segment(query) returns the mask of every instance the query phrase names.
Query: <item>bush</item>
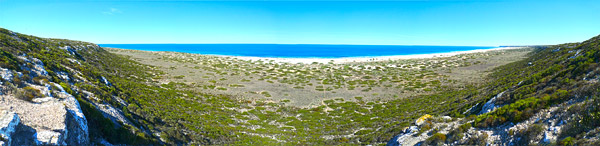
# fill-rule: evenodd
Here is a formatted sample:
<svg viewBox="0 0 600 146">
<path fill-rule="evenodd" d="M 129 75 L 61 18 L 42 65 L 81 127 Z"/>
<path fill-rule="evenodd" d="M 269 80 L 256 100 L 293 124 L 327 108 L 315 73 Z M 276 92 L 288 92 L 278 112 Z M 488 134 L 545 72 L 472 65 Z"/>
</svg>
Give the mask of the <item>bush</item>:
<svg viewBox="0 0 600 146">
<path fill-rule="evenodd" d="M 442 145 L 446 140 L 446 135 L 441 133 L 437 133 L 435 134 L 426 140 L 426 144 L 427 143 L 431 145 Z"/>
<path fill-rule="evenodd" d="M 259 93 L 266 97 L 272 97 L 270 93 L 266 91 L 262 91 L 264 92 Z"/>
<path fill-rule="evenodd" d="M 38 84 L 39 85 L 43 85 L 44 83 L 48 83 L 48 79 L 44 78 L 46 77 L 37 76 L 33 78 L 34 83 Z"/>
<path fill-rule="evenodd" d="M 26 86 L 28 87 L 20 88 L 22 89 L 17 89 L 17 92 L 15 93 L 15 97 L 19 99 L 21 99 L 27 101 L 32 101 L 33 98 L 37 98 L 42 97 L 42 95 L 39 90 L 32 87 Z"/>
<path fill-rule="evenodd" d="M 571 106 L 568 110 L 568 114 L 579 114 L 579 116 L 574 117 L 568 121 L 559 135 L 559 139 L 571 137 L 574 139 L 581 139 L 583 135 L 584 135 L 594 129 L 597 129 L 600 125 L 599 120 L 600 122 L 600 107 L 597 105 L 600 105 L 600 97 L 592 97 L 594 98 L 585 103 L 581 105 L 577 105 Z"/>
<path fill-rule="evenodd" d="M 526 129 L 518 131 L 515 133 L 514 137 L 517 137 L 518 140 L 515 141 L 516 145 L 529 145 L 530 143 L 530 141 L 534 140 L 536 137 L 543 133 L 544 129 L 541 124 L 532 124 Z"/>
<path fill-rule="evenodd" d="M 104 138 L 109 142 L 113 144 L 138 145 L 146 145 L 159 143 L 155 140 L 151 139 L 151 137 L 141 132 L 134 128 L 127 125 L 123 125 L 119 127 L 114 124 L 111 120 L 103 116 L 101 112 L 95 108 L 92 104 L 82 99 L 78 95 L 77 100 L 81 107 L 81 109 L 85 116 L 88 123 L 89 129 L 89 135 L 92 140 L 99 138 Z M 135 129 L 134 131 L 131 131 L 126 128 Z M 137 130 L 139 132 L 133 132 Z"/>
<path fill-rule="evenodd" d="M 4 87 L 2 91 L 3 94 L 12 93 L 14 93 L 16 91 L 17 87 L 17 86 L 9 82 L 4 82 Z"/>
<path fill-rule="evenodd" d="M 18 87 L 23 87 L 25 86 L 25 82 L 20 79 L 18 74 L 14 73 L 16 74 L 13 74 L 13 80 L 12 80 L 14 84 Z"/>
<path fill-rule="evenodd" d="M 559 142 L 559 145 L 566 146 L 570 146 L 574 145 L 574 143 L 575 139 L 571 137 L 568 137 L 564 139 Z"/>
</svg>

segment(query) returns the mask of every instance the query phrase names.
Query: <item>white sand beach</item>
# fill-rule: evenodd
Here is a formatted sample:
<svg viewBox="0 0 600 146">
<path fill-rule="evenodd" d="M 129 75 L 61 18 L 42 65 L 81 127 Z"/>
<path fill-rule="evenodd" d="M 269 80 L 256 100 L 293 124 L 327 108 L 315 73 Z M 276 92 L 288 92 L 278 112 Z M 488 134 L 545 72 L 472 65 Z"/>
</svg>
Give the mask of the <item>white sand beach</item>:
<svg viewBox="0 0 600 146">
<path fill-rule="evenodd" d="M 444 57 L 448 57 L 461 54 L 476 53 L 490 51 L 500 50 L 519 49 L 524 47 L 498 47 L 500 48 L 484 49 L 473 50 L 465 51 L 460 51 L 443 53 L 425 54 L 405 55 L 385 56 L 363 57 L 357 57 L 335 58 L 285 58 L 263 57 L 252 57 L 238 56 L 216 55 L 219 56 L 230 57 L 239 59 L 243 60 L 258 61 L 256 60 L 271 61 L 285 63 L 300 63 L 309 64 L 314 62 L 321 63 L 327 63 L 332 62 L 337 64 L 341 63 L 358 62 L 385 61 L 386 60 L 413 59 L 425 58 Z"/>
</svg>

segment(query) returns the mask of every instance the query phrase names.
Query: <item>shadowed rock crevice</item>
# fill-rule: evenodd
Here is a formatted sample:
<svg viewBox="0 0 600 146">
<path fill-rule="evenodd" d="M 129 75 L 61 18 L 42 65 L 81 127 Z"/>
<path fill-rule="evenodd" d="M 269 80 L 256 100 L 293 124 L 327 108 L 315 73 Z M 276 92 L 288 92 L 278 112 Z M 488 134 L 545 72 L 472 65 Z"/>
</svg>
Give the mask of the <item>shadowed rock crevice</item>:
<svg viewBox="0 0 600 146">
<path fill-rule="evenodd" d="M 36 130 L 33 128 L 29 126 L 23 124 L 19 124 L 17 127 L 15 132 L 13 136 L 12 143 L 11 145 L 19 146 L 28 145 L 35 145 L 36 143 L 35 134 L 36 136 Z"/>
</svg>

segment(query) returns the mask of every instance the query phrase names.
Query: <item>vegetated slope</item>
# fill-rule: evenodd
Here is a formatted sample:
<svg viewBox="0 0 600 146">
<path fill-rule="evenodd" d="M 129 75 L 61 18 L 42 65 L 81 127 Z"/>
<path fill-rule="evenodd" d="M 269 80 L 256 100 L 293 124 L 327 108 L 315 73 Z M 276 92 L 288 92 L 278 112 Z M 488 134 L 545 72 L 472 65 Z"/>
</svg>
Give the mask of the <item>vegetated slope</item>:
<svg viewBox="0 0 600 146">
<path fill-rule="evenodd" d="M 22 82 L 35 84 L 54 83 L 59 84 L 67 92 L 77 98 L 89 124 L 89 133 L 92 143 L 102 143 L 142 145 L 147 144 L 160 144 L 164 142 L 171 144 L 196 143 L 208 144 L 229 143 L 235 138 L 234 130 L 228 129 L 227 123 L 234 110 L 224 110 L 223 107 L 237 107 L 229 98 L 222 96 L 217 96 L 186 92 L 173 89 L 167 85 L 161 86 L 154 84 L 153 77 L 161 73 L 148 66 L 141 65 L 129 59 L 109 53 L 97 45 L 85 42 L 57 39 L 48 39 L 20 34 L 4 29 L 0 29 L 0 47 L 1 51 L 0 67 L 13 70 L 19 73 L 23 72 L 21 65 L 33 66 L 17 56 L 26 56 L 39 59 L 49 75 L 40 78 L 29 78 L 26 74 L 22 76 L 16 76 L 15 84 Z M 31 98 L 40 98 L 44 96 L 31 96 Z M 18 86 L 19 90 L 26 87 Z"/>
<path fill-rule="evenodd" d="M 91 142 L 96 143 L 105 140 L 111 143 L 124 144 L 150 144 L 158 142 L 142 131 L 145 127 L 138 125 L 139 121 L 125 110 L 126 117 L 121 117 L 118 121 L 115 116 L 123 116 L 119 109 L 124 106 L 116 98 L 123 97 L 119 88 L 107 81 L 120 77 L 119 75 L 130 74 L 140 67 L 129 65 L 130 70 L 110 70 L 102 62 L 107 60 L 116 61 L 113 65 L 126 66 L 130 62 L 124 58 L 114 57 L 95 44 L 83 42 L 58 39 L 48 39 L 20 34 L 0 28 L 0 67 L 3 71 L 2 78 L 3 93 L 23 100 L 32 102 L 38 99 L 47 98 L 62 98 L 56 94 L 67 94 L 76 98 L 87 121 L 85 128 L 89 128 L 89 135 Z M 19 141 L 29 137 L 13 137 Z M 118 71 L 122 74 L 112 74 Z M 40 89 L 35 87 L 47 87 Z M 46 101 L 35 102 L 42 103 Z M 112 113 L 106 112 L 112 110 Z"/>
<path fill-rule="evenodd" d="M 499 67 L 490 75 L 490 82 L 482 90 L 483 95 L 488 100 L 481 100 L 471 108 L 465 109 L 464 113 L 467 118 L 461 119 L 449 130 L 442 130 L 438 125 L 448 125 L 443 122 L 430 121 L 430 124 L 424 124 L 433 129 L 426 132 L 428 139 L 420 141 L 422 144 L 431 145 L 449 144 L 454 145 L 484 145 L 489 144 L 516 145 L 543 144 L 576 145 L 600 145 L 600 82 L 600 68 L 599 64 L 600 58 L 600 35 L 580 43 L 570 43 L 551 46 L 540 46 L 527 59 Z M 395 144 L 397 139 L 393 139 L 389 144 Z M 402 132 L 399 137 L 411 131 Z M 415 126 L 422 129 L 424 125 Z M 416 137 L 404 136 L 410 139 Z"/>
<path fill-rule="evenodd" d="M 562 144 L 584 143 L 594 139 L 589 136 L 597 136 L 598 106 L 597 94 L 598 90 L 598 37 L 582 43 L 566 44 L 542 48 L 535 52 L 526 60 L 499 67 L 490 76 L 489 84 L 482 89 L 477 86 L 466 86 L 460 89 L 449 89 L 436 94 L 411 97 L 384 102 L 368 101 L 349 102 L 342 99 L 326 100 L 323 105 L 315 108 L 295 108 L 276 103 L 257 101 L 239 101 L 224 95 L 213 95 L 180 89 L 188 84 L 177 83 L 161 84 L 154 79 L 164 74 L 152 67 L 139 64 L 125 57 L 110 53 L 94 44 L 76 41 L 40 38 L 16 33 L 0 28 L 0 67 L 22 72 L 21 64 L 28 64 L 17 56 L 24 56 L 39 58 L 48 72 L 47 81 L 57 83 L 69 93 L 78 98 L 89 125 L 92 142 L 102 142 L 102 138 L 113 144 L 160 144 L 164 141 L 168 144 L 242 144 L 247 145 L 282 144 L 384 144 L 396 134 L 400 133 L 414 120 L 427 113 L 437 117 L 447 115 L 457 118 L 468 117 L 454 122 L 463 124 L 451 130 L 437 132 L 436 128 L 421 126 L 419 132 L 432 136 L 424 144 L 477 144 L 477 142 L 502 142 L 502 138 L 518 142 L 536 142 L 544 125 L 524 127 L 538 127 L 513 130 L 509 136 L 500 137 L 498 141 L 493 141 L 495 127 L 502 127 L 508 123 L 522 123 L 542 112 L 563 105 L 566 110 L 563 129 L 555 140 Z M 18 80 L 29 83 L 40 82 L 26 76 L 19 76 Z M 117 111 L 115 115 L 107 115 L 106 105 Z M 479 114 L 482 109 L 486 110 L 497 106 L 491 113 Z M 492 134 L 487 136 L 480 132 L 488 132 Z M 526 141 L 517 137 L 528 137 Z M 503 92 L 492 101 L 488 101 Z M 570 112 L 578 116 L 569 116 Z"/>
<path fill-rule="evenodd" d="M 2 29 L 2 67 L 19 71 L 19 64 L 25 63 L 14 56 L 28 56 L 40 59 L 48 72 L 47 80 L 61 85 L 66 91 L 79 99 L 82 109 L 88 120 L 92 142 L 102 142 L 102 138 L 113 144 L 157 144 L 163 142 L 170 144 L 305 144 L 383 144 L 421 115 L 425 114 L 440 115 L 453 115 L 460 116 L 461 109 L 482 100 L 476 86 L 465 86 L 459 89 L 448 89 L 437 94 L 403 98 L 386 102 L 367 101 L 357 98 L 358 102 L 345 101 L 341 99 L 325 100 L 321 106 L 313 108 L 298 108 L 286 106 L 282 104 L 259 101 L 239 101 L 224 95 L 212 95 L 180 89 L 191 85 L 173 82 L 166 84 L 156 83 L 155 78 L 164 74 L 152 67 L 139 64 L 127 58 L 107 52 L 96 45 L 84 42 L 56 39 L 46 39 L 16 33 Z M 22 78 L 27 82 L 33 82 L 32 79 Z"/>
<path fill-rule="evenodd" d="M 339 99 L 325 101 L 323 105 L 315 108 L 298 108 L 260 101 L 239 101 L 224 95 L 212 95 L 190 91 L 180 90 L 180 87 L 189 85 L 177 83 L 160 84 L 153 79 L 163 74 L 152 67 L 139 64 L 127 58 L 109 53 L 96 45 L 84 42 L 56 39 L 47 39 L 24 35 L 1 29 L 2 68 L 20 71 L 19 64 L 25 64 L 17 56 L 28 56 L 40 59 L 48 72 L 47 81 L 59 84 L 70 94 L 78 98 L 82 109 L 88 120 L 92 142 L 107 142 L 115 144 L 157 144 L 164 142 L 171 144 L 293 144 L 383 144 L 421 114 L 427 113 L 440 115 L 458 112 L 457 107 L 462 107 L 471 103 L 463 98 L 477 94 L 476 87 L 468 85 L 460 90 L 450 90 L 439 94 L 405 98 L 386 102 L 376 102 L 366 101 L 352 102 Z M 23 77 L 22 81 L 31 82 L 35 80 Z"/>
</svg>

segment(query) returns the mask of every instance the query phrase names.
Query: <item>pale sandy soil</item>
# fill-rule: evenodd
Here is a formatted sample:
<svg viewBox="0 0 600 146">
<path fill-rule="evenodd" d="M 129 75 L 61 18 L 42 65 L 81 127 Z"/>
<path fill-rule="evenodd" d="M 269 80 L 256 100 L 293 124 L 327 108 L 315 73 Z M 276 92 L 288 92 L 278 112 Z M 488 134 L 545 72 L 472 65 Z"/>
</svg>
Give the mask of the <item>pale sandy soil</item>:
<svg viewBox="0 0 600 146">
<path fill-rule="evenodd" d="M 132 59 L 144 64 L 155 66 L 167 74 L 155 77 L 160 83 L 165 84 L 170 82 L 183 83 L 191 90 L 213 94 L 227 94 L 242 100 L 276 102 L 283 102 L 288 105 L 303 107 L 308 107 L 321 105 L 323 100 L 340 98 L 348 101 L 357 101 L 359 96 L 366 101 L 382 101 L 424 94 L 430 94 L 442 90 L 459 87 L 469 84 L 476 84 L 483 81 L 483 76 L 494 67 L 522 59 L 531 49 L 507 48 L 502 48 L 438 54 L 378 57 L 372 58 L 350 58 L 328 59 L 315 58 L 305 59 L 240 57 L 206 55 L 171 52 L 156 52 L 106 48 L 113 53 L 128 56 Z"/>
</svg>

